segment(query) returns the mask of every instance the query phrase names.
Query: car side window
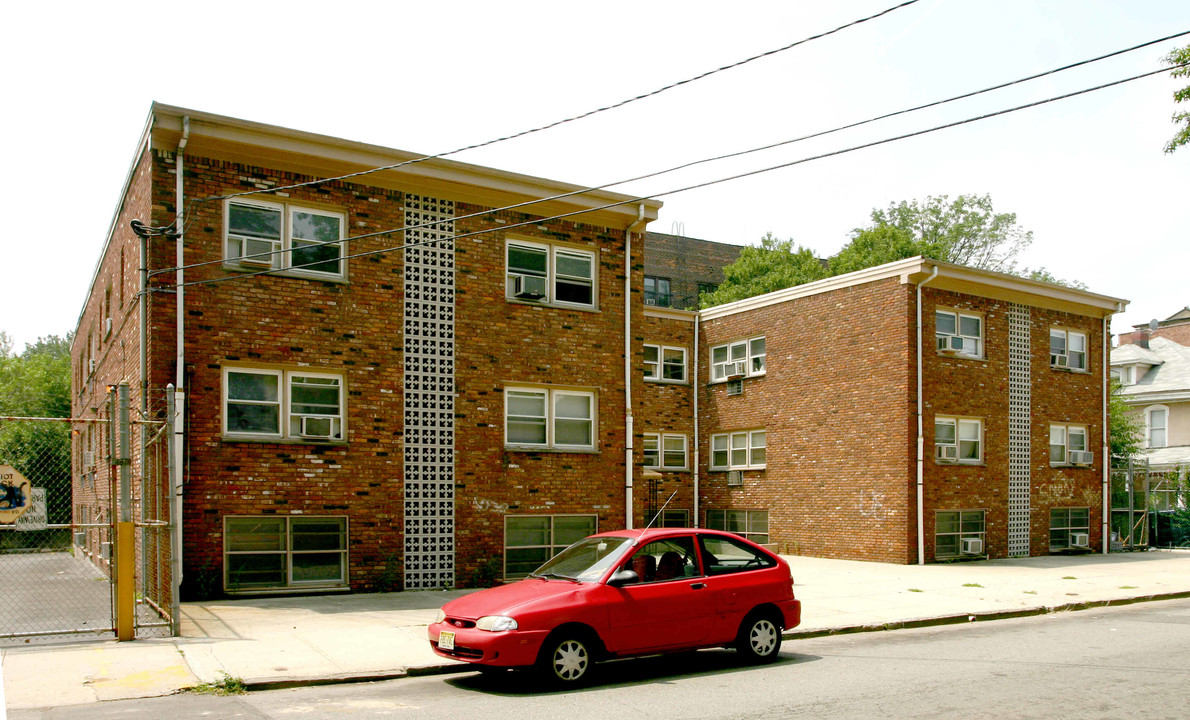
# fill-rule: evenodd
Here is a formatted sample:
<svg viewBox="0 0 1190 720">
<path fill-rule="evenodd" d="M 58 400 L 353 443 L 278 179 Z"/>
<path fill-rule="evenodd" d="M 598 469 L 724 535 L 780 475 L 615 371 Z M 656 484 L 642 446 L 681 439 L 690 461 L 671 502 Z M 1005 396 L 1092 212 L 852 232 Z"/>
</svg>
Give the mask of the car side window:
<svg viewBox="0 0 1190 720">
<path fill-rule="evenodd" d="M 677 537 L 651 542 L 640 548 L 622 568 L 634 571 L 643 583 L 661 582 L 699 576 L 694 539 L 690 537 Z"/>
<path fill-rule="evenodd" d="M 776 566 L 776 562 L 772 557 L 760 552 L 737 539 L 728 537 L 701 537 L 703 568 L 707 575 L 721 575 Z"/>
</svg>

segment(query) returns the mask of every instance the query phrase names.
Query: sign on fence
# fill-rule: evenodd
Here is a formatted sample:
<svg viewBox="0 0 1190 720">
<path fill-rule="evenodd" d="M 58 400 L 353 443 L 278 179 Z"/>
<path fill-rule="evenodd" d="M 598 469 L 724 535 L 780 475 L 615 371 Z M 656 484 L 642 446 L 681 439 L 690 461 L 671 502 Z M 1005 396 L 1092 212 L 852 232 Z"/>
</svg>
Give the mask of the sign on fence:
<svg viewBox="0 0 1190 720">
<path fill-rule="evenodd" d="M 19 531 L 47 530 L 48 526 L 47 495 L 46 488 L 31 488 L 30 503 L 26 512 L 17 519 L 14 525 L 15 529 Z"/>
<path fill-rule="evenodd" d="M 0 465 L 0 524 L 13 524 L 29 509 L 31 502 L 31 482 L 13 467 L 6 465 Z"/>
</svg>

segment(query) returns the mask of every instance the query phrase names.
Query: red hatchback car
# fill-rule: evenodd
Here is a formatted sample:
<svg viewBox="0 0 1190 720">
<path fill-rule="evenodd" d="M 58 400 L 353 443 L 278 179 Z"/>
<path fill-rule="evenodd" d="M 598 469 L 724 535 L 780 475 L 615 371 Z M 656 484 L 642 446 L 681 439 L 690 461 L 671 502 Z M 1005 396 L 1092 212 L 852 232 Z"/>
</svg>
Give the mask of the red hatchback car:
<svg viewBox="0 0 1190 720">
<path fill-rule="evenodd" d="M 473 663 L 482 669 L 536 667 L 557 683 L 576 684 L 586 678 L 594 661 L 719 646 L 734 647 L 756 662 L 776 659 L 784 630 L 800 624 L 800 602 L 794 596 L 789 566 L 782 558 L 739 536 L 713 530 L 668 528 L 609 532 L 590 536 L 568 547 L 523 580 L 473 593 L 445 604 L 427 630 L 431 646 L 439 656 Z"/>
</svg>

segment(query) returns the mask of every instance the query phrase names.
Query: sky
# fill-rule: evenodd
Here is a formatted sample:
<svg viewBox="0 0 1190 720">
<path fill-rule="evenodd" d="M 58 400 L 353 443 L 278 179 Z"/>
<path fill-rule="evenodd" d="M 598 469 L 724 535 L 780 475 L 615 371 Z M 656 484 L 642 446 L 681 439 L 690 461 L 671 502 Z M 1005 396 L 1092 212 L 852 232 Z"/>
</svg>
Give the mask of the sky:
<svg viewBox="0 0 1190 720">
<path fill-rule="evenodd" d="M 23 217 L 32 227 L 3 243 L 0 326 L 19 348 L 40 337 L 74 330 L 152 101 L 425 154 L 444 152 L 577 116 L 794 43 L 897 5 L 901 0 L 682 2 L 352 2 L 47 2 L 9 4 L 0 13 L 0 57 L 8 111 L 0 113 L 6 171 L 0 174 L 0 202 L 8 217 Z M 658 195 L 665 205 L 648 229 L 735 244 L 755 244 L 768 231 L 826 257 L 838 251 L 875 208 L 930 196 L 990 195 L 998 212 L 1012 212 L 1034 240 L 1018 263 L 1086 284 L 1090 291 L 1131 301 L 1111 323 L 1115 333 L 1190 306 L 1190 146 L 1165 155 L 1178 83 L 1166 73 L 1053 103 L 822 159 L 799 161 L 1158 70 L 1170 49 L 1190 44 L 1190 35 L 1011 88 L 763 152 L 610 188 L 631 195 Z M 1190 3 L 1185 0 L 922 0 L 887 15 L 594 116 L 451 157 L 460 161 L 586 186 L 615 182 L 705 158 L 780 142 L 1032 75 L 1190 29 Z M 786 167 L 691 190 L 681 188 L 781 165 Z"/>
</svg>

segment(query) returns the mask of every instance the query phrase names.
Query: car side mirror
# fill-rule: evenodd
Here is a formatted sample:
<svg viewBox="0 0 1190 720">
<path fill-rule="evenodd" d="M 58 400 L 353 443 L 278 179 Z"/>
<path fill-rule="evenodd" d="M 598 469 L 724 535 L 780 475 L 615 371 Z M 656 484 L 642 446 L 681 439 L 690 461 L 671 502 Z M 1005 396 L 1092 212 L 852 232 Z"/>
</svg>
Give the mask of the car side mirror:
<svg viewBox="0 0 1190 720">
<path fill-rule="evenodd" d="M 635 571 L 626 569 L 614 573 L 607 582 L 608 586 L 619 587 L 623 585 L 636 583 L 640 582 L 640 577 Z"/>
</svg>

